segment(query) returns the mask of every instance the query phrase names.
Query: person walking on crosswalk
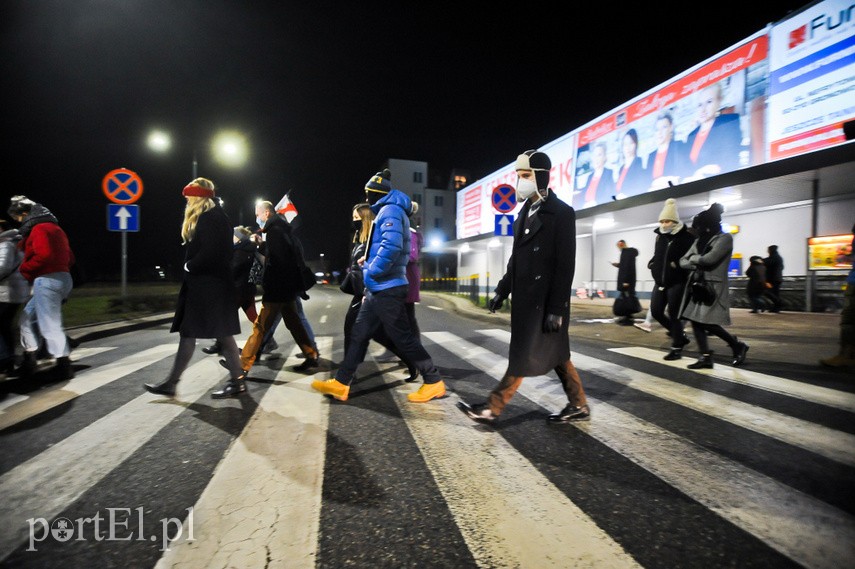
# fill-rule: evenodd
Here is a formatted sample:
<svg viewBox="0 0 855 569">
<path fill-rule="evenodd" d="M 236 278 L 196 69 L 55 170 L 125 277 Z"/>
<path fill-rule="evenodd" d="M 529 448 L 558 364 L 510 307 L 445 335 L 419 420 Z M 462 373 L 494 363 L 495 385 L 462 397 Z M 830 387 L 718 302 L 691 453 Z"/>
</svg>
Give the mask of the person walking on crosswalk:
<svg viewBox="0 0 855 569">
<path fill-rule="evenodd" d="M 713 353 L 709 346 L 708 335 L 712 334 L 724 340 L 732 350 L 733 356 L 732 365 L 737 366 L 744 364 L 749 346 L 725 330 L 724 326 L 731 324 L 728 279 L 729 262 L 733 251 L 733 240 L 731 234 L 722 231 L 721 224 L 723 209 L 721 204 L 715 203 L 695 216 L 692 226 L 697 236 L 695 241 L 679 262 L 681 268 L 695 272 L 695 276 L 689 278 L 690 285 L 686 287 L 682 304 L 681 318 L 691 321 L 693 332 L 700 354 L 699 359 L 694 363 L 686 366 L 690 369 L 712 369 L 714 365 L 712 357 Z M 698 298 L 691 285 L 692 280 L 697 282 L 699 275 L 711 286 L 712 298 Z"/>
<path fill-rule="evenodd" d="M 364 361 L 368 345 L 378 327 L 382 327 L 401 353 L 415 365 L 424 380 L 423 385 L 415 392 L 407 395 L 410 402 L 421 403 L 445 396 L 446 388 L 432 359 L 413 330 L 405 306 L 408 289 L 406 267 L 410 253 L 410 227 L 409 216 L 412 210 L 412 202 L 406 194 L 392 188 L 390 178 L 392 173 L 386 169 L 372 176 L 365 187 L 366 199 L 376 216 L 371 228 L 363 268 L 365 295 L 352 329 L 350 344 L 345 351 L 345 357 L 334 378 L 325 381 L 317 380 L 312 383 L 313 388 L 338 400 L 346 401 L 358 366 Z"/>
<path fill-rule="evenodd" d="M 238 306 L 231 273 L 233 228 L 226 214 L 215 197 L 215 183 L 205 178 L 196 178 L 183 189 L 182 195 L 187 199 L 181 236 L 186 247 L 183 280 L 170 332 L 178 332 L 180 337 L 172 369 L 168 377 L 161 383 L 143 385 L 150 393 L 175 396 L 177 385 L 193 354 L 197 338 L 215 338 L 219 344 L 228 364 L 232 384 L 242 386 L 243 378 L 238 351 L 234 336 L 240 333 Z"/>
<path fill-rule="evenodd" d="M 517 200 L 525 202 L 514 224 L 513 247 L 505 275 L 501 278 L 489 303 L 491 313 L 500 308 L 508 297 L 514 295 L 511 310 L 511 337 L 507 370 L 496 388 L 492 390 L 486 402 L 471 405 L 461 401 L 457 406 L 470 418 L 481 423 L 492 423 L 497 419 L 520 386 L 524 377 L 542 375 L 554 369 L 560 379 L 568 400 L 564 409 L 547 417 L 550 423 L 563 423 L 589 420 L 590 412 L 581 379 L 571 359 L 568 333 L 570 300 L 575 269 L 575 210 L 552 194 L 548 187 L 551 165 L 548 155 L 537 150 L 528 150 L 517 157 L 515 166 L 518 177 Z"/>
</svg>

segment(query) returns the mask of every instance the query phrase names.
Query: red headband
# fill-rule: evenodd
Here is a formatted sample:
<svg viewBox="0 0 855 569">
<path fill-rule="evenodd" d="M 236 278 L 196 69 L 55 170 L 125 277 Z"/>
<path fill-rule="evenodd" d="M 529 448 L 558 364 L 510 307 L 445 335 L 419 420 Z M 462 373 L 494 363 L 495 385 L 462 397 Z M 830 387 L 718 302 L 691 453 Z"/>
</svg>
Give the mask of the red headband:
<svg viewBox="0 0 855 569">
<path fill-rule="evenodd" d="M 214 198 L 215 194 L 214 190 L 203 187 L 197 184 L 193 184 L 191 183 L 184 187 L 182 192 L 182 196 L 187 197 L 199 197 Z"/>
</svg>

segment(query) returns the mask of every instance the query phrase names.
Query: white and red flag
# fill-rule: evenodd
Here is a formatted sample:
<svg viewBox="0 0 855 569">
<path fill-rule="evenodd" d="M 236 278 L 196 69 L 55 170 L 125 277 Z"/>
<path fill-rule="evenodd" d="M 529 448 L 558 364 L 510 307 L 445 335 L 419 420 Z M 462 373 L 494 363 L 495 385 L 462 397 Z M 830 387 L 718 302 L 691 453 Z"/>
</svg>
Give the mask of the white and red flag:
<svg viewBox="0 0 855 569">
<path fill-rule="evenodd" d="M 275 205 L 275 211 L 286 219 L 290 224 L 298 214 L 296 207 L 290 199 L 288 194 L 285 194 L 281 200 Z"/>
</svg>

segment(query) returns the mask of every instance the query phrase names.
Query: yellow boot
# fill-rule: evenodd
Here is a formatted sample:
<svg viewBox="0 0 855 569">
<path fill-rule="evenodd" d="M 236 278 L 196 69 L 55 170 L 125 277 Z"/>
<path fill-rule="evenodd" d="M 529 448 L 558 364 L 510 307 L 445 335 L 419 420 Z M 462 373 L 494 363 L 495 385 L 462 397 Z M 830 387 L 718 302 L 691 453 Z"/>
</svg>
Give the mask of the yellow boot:
<svg viewBox="0 0 855 569">
<path fill-rule="evenodd" d="M 329 395 L 338 400 L 343 401 L 347 401 L 349 393 L 350 386 L 340 383 L 335 378 L 323 381 L 317 380 L 313 381 L 311 385 L 314 389 L 326 395 Z"/>
<path fill-rule="evenodd" d="M 446 392 L 444 381 L 439 381 L 435 383 L 423 384 L 416 392 L 408 394 L 408 401 L 421 403 L 445 396 Z"/>
</svg>

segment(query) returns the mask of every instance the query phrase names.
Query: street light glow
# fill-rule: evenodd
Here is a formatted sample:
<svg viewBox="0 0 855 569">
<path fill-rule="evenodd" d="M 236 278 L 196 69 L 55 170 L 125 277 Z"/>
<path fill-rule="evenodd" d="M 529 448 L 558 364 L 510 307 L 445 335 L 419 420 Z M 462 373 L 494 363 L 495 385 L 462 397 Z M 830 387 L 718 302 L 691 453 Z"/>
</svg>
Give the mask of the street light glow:
<svg viewBox="0 0 855 569">
<path fill-rule="evenodd" d="M 246 138 L 240 133 L 233 131 L 225 131 L 216 135 L 211 146 L 213 156 L 222 164 L 229 167 L 238 167 L 242 165 L 246 162 L 248 154 L 248 144 Z"/>
<path fill-rule="evenodd" d="M 149 148 L 157 152 L 167 152 L 171 147 L 172 142 L 169 134 L 163 131 L 157 130 L 153 130 L 149 135 L 147 139 L 147 144 Z"/>
</svg>

